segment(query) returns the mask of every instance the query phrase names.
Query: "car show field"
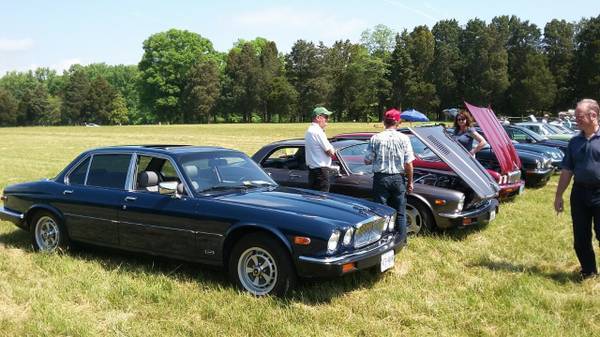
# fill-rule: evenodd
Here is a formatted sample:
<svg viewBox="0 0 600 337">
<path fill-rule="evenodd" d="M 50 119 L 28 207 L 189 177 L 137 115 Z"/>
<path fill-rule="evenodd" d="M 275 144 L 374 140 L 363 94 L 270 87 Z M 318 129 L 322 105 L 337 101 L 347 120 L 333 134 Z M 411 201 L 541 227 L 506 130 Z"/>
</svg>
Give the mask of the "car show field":
<svg viewBox="0 0 600 337">
<path fill-rule="evenodd" d="M 513 201 L 501 203 L 494 222 L 409 237 L 407 246 L 396 255 L 393 268 L 384 274 L 363 271 L 332 279 L 303 281 L 286 297 L 256 297 L 238 290 L 219 269 L 191 262 L 103 248 L 76 245 L 69 251 L 52 254 L 35 253 L 30 234 L 5 221 L 0 221 L 0 336 L 374 336 L 540 336 L 600 336 L 600 282 L 599 278 L 580 281 L 577 273 L 579 266 L 572 247 L 572 234 L 569 208 L 557 217 L 552 206 L 558 176 L 554 175 L 545 187 L 534 189 L 528 188 Z M 239 150 L 250 156 L 265 145 L 275 141 L 302 137 L 308 124 L 216 124 L 212 125 L 187 125 L 87 127 L 17 127 L 0 129 L 0 191 L 9 185 L 55 176 L 80 153 L 91 148 L 116 145 L 163 144 L 183 144 L 224 147 Z M 380 124 L 331 122 L 326 130 L 328 137 L 343 133 L 381 131 Z"/>
</svg>

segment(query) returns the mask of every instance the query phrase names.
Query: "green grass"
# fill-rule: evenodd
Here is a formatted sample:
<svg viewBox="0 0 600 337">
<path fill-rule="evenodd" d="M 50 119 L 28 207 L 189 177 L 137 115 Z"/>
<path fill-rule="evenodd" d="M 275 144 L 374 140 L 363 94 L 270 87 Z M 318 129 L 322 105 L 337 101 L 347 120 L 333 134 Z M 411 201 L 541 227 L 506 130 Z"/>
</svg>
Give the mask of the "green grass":
<svg viewBox="0 0 600 337">
<path fill-rule="evenodd" d="M 395 268 L 381 277 L 360 273 L 333 280 L 304 282 L 288 299 L 256 298 L 234 290 L 220 271 L 189 263 L 91 247 L 79 247 L 65 254 L 39 254 L 32 251 L 29 234 L 6 222 L 0 222 L 0 336 L 396 336 L 600 336 L 600 280 L 577 281 L 578 264 L 572 246 L 569 212 L 557 217 L 551 208 L 557 181 L 555 176 L 545 188 L 529 190 L 514 202 L 502 204 L 496 221 L 485 227 L 451 231 L 431 236 L 410 238 L 408 247 L 397 255 Z M 53 176 L 83 150 L 102 145 L 157 143 L 181 143 L 233 147 L 251 154 L 265 144 L 278 139 L 302 137 L 307 124 L 243 125 L 178 126 L 11 128 L 0 129 L 0 189 L 9 184 Z M 372 124 L 332 124 L 327 131 L 328 135 L 351 131 L 378 131 Z"/>
</svg>

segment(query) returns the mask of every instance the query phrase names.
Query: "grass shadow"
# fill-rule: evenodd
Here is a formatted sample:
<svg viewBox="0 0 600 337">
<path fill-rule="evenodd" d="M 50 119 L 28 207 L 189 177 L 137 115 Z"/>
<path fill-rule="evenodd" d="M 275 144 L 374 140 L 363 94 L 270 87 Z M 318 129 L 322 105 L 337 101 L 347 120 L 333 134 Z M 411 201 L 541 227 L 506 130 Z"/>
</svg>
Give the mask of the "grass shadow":
<svg viewBox="0 0 600 337">
<path fill-rule="evenodd" d="M 431 233 L 425 234 L 426 235 L 437 238 L 455 241 L 461 241 L 465 240 L 469 236 L 479 232 L 487 228 L 488 224 L 476 224 L 469 226 L 462 226 L 453 228 L 445 229 L 440 229 L 435 231 Z"/>
<path fill-rule="evenodd" d="M 512 273 L 524 273 L 544 277 L 549 279 L 557 283 L 562 284 L 572 283 L 581 281 L 581 277 L 577 273 L 553 269 L 549 271 L 536 266 L 527 265 L 514 263 L 506 261 L 494 261 L 488 258 L 485 258 L 473 264 L 467 265 L 469 267 L 483 267 L 493 271 L 498 271 Z"/>
<path fill-rule="evenodd" d="M 22 249 L 28 251 L 33 251 L 33 245 L 32 247 L 31 237 L 30 233 L 23 230 L 18 229 L 7 233 L 0 234 L 0 243 L 3 243 L 6 247 L 17 248 Z"/>
<path fill-rule="evenodd" d="M 223 269 L 218 267 L 153 255 L 97 246 L 83 243 L 72 243 L 71 248 L 66 254 L 74 258 L 97 263 L 104 269 L 108 271 L 117 271 L 134 274 L 149 274 L 164 275 L 178 281 L 191 281 L 200 282 L 211 288 L 234 288 Z M 275 300 L 279 305 L 286 306 L 299 302 L 308 305 L 315 305 L 329 302 L 333 299 L 354 290 L 371 288 L 383 276 L 369 271 L 362 271 L 338 278 L 326 279 L 300 279 L 296 289 L 285 298 Z M 9 247 L 21 249 L 29 252 L 33 252 L 30 234 L 22 230 L 15 230 L 7 233 L 0 234 L 0 242 Z"/>
</svg>

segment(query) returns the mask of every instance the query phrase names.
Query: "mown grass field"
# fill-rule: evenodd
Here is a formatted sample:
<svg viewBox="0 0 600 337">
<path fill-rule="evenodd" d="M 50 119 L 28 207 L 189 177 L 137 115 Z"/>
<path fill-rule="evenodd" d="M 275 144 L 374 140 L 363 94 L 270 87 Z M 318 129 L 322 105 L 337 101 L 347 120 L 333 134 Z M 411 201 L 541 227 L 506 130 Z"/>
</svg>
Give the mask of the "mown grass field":
<svg viewBox="0 0 600 337">
<path fill-rule="evenodd" d="M 408 247 L 397 255 L 395 268 L 379 278 L 365 272 L 334 280 L 303 283 L 288 299 L 256 298 L 236 291 L 220 271 L 189 263 L 90 247 L 80 247 L 66 254 L 37 254 L 32 251 L 29 235 L 7 222 L 0 222 L 0 336 L 398 336 L 600 336 L 600 279 L 579 281 L 576 275 L 578 265 L 572 246 L 569 211 L 557 217 L 551 208 L 557 181 L 555 176 L 545 188 L 527 191 L 513 203 L 502 204 L 496 221 L 485 227 L 456 230 L 430 236 L 410 238 Z M 53 176 L 84 149 L 105 145 L 155 143 L 179 143 L 233 147 L 252 155 L 263 144 L 275 140 L 302 136 L 307 125 L 237 125 L 106 127 L 0 128 L 0 189 L 9 184 Z M 378 130 L 371 124 L 332 124 L 327 130 L 328 136 L 350 131 Z"/>
</svg>

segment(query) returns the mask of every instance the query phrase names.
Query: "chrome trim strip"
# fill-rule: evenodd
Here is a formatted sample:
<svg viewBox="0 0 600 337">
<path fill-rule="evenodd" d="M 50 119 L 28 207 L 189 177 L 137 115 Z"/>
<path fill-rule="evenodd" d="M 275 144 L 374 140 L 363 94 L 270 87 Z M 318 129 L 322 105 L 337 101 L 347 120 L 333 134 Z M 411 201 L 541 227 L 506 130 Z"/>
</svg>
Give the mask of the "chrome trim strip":
<svg viewBox="0 0 600 337">
<path fill-rule="evenodd" d="M 482 213 L 489 209 L 492 205 L 492 201 L 488 200 L 482 207 L 474 210 L 470 210 L 465 212 L 453 213 L 439 213 L 438 215 L 442 217 L 454 219 L 465 217 L 467 217 Z"/>
<path fill-rule="evenodd" d="M 11 217 L 21 219 L 21 220 L 24 219 L 24 215 L 22 213 L 18 213 L 14 212 L 8 210 L 3 207 L 0 207 L 0 213 L 4 214 Z"/>
<path fill-rule="evenodd" d="M 356 224 L 355 223 L 355 228 L 358 229 L 363 225 L 370 222 L 375 221 L 383 217 L 376 215 L 371 217 Z"/>
<path fill-rule="evenodd" d="M 133 153 L 131 157 L 127 175 L 125 186 L 125 190 L 130 191 L 130 193 L 133 189 L 134 180 L 134 176 L 137 165 L 137 153 Z"/>
<path fill-rule="evenodd" d="M 340 256 L 332 257 L 320 258 L 316 258 L 304 256 L 299 256 L 300 260 L 308 262 L 324 264 L 329 264 L 352 257 L 364 255 L 380 249 L 383 250 L 391 249 L 395 246 L 393 241 L 385 244 L 374 247 L 367 250 L 352 253 Z"/>
<path fill-rule="evenodd" d="M 190 232 L 196 234 L 202 234 L 223 237 L 222 234 L 197 231 L 183 229 L 161 226 L 153 225 L 121 221 L 112 220 L 100 218 L 88 216 L 80 215 L 69 213 L 64 213 L 65 216 L 79 217 L 82 218 L 97 220 L 109 222 L 119 224 L 126 224 L 145 227 L 163 229 L 178 231 Z"/>
<path fill-rule="evenodd" d="M 189 232 L 195 234 L 202 234 L 215 236 L 222 237 L 223 235 L 215 233 L 210 233 L 198 231 L 184 229 L 169 227 L 153 225 L 137 223 L 131 222 L 121 221 L 118 223 L 144 227 L 152 228 L 154 229 L 169 230 L 183 232 Z"/>
</svg>

